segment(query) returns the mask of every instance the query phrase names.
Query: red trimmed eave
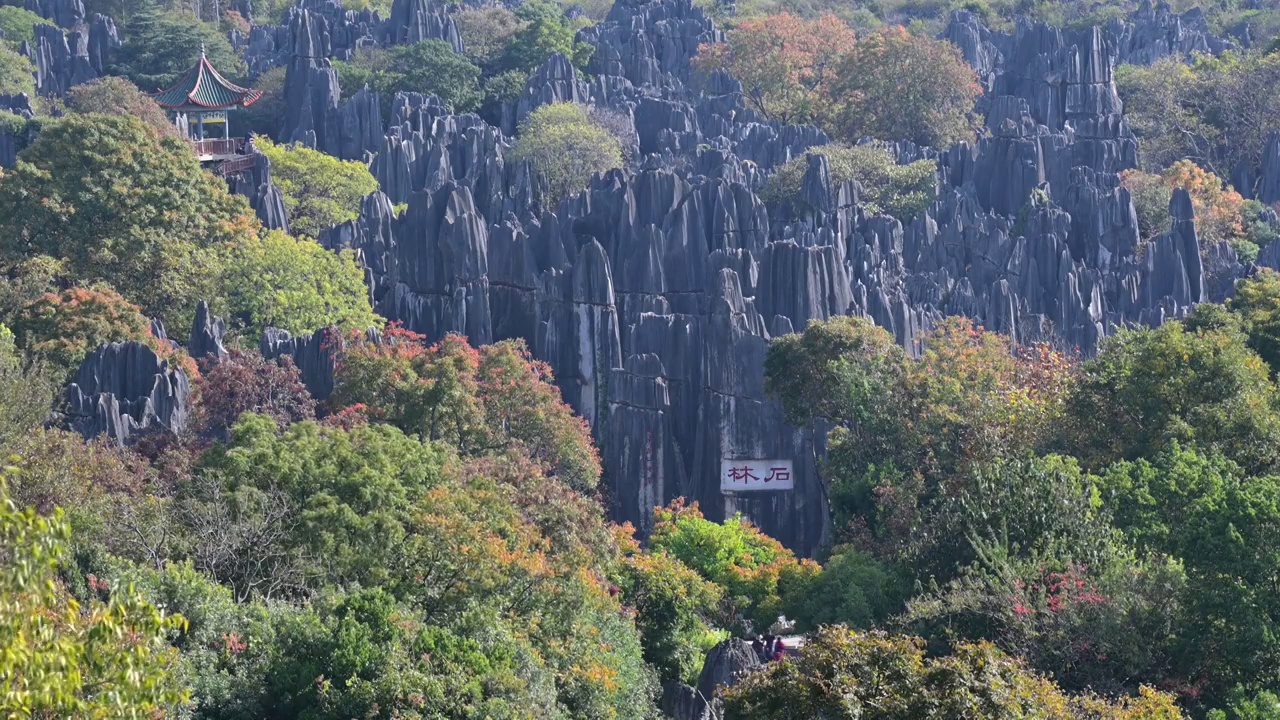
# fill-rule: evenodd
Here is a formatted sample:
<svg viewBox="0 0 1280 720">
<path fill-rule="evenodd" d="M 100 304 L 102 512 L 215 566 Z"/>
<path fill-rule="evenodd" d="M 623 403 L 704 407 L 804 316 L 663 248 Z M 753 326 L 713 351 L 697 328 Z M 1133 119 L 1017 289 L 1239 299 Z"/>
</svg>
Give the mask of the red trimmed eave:
<svg viewBox="0 0 1280 720">
<path fill-rule="evenodd" d="M 183 84 L 193 72 L 198 73 L 195 84 L 185 97 L 186 102 L 180 105 L 167 105 L 159 103 L 163 107 L 174 109 L 188 105 L 204 108 L 219 108 L 231 107 L 235 105 L 219 105 L 207 104 L 200 101 L 196 97 L 205 78 L 206 70 L 225 87 L 242 95 L 239 102 L 234 104 L 243 107 L 247 107 L 258 100 L 262 95 L 264 91 L 260 89 L 252 89 L 239 86 L 227 80 L 221 76 L 202 53 L 201 57 L 197 65 L 183 75 L 175 82 L 167 88 L 155 93 L 154 97 L 162 96 Z"/>
<path fill-rule="evenodd" d="M 151 95 L 158 98 L 177 88 L 184 83 L 193 72 L 199 72 L 202 67 L 198 64 L 179 77 L 176 81 L 166 88 L 161 89 Z M 177 105 L 162 105 L 162 107 L 180 107 Z M 190 95 L 188 92 L 187 99 L 190 100 Z M 197 79 L 196 88 L 199 84 L 199 80 Z"/>
</svg>

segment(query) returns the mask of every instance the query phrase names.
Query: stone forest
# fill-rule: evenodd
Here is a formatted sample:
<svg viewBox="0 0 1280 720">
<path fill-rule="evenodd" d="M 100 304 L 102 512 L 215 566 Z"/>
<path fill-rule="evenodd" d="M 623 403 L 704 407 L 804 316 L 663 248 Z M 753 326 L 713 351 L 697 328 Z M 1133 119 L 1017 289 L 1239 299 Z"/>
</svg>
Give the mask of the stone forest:
<svg viewBox="0 0 1280 720">
<path fill-rule="evenodd" d="M 0 0 L 0 712 L 5 718 L 890 720 L 995 718 L 1280 720 L 1280 0 L 266 0 Z"/>
</svg>

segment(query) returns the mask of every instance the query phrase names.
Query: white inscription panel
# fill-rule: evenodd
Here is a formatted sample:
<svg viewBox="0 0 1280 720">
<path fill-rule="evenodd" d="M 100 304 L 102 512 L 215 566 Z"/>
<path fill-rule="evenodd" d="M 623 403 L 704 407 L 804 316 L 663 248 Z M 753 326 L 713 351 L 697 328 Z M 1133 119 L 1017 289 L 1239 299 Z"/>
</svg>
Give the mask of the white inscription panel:
<svg viewBox="0 0 1280 720">
<path fill-rule="evenodd" d="M 720 485 L 722 493 L 739 492 L 791 490 L 794 486 L 792 461 L 788 459 L 732 459 L 724 458 L 721 463 L 721 476 Z"/>
</svg>

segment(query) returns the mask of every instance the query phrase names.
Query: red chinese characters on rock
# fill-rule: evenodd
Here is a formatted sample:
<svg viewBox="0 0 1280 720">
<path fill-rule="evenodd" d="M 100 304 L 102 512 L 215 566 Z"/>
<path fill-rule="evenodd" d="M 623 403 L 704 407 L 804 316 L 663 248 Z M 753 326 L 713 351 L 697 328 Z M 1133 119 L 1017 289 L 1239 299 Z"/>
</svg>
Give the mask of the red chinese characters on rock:
<svg viewBox="0 0 1280 720">
<path fill-rule="evenodd" d="M 724 458 L 721 464 L 721 488 L 723 492 L 763 491 L 788 490 L 793 488 L 793 468 L 791 460 L 762 459 L 754 460 L 735 458 Z"/>
</svg>

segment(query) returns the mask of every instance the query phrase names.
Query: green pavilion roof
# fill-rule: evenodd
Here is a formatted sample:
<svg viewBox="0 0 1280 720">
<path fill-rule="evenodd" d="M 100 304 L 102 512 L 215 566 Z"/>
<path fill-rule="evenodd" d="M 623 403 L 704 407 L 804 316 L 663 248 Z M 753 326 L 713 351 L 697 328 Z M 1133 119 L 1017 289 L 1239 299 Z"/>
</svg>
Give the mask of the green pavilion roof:
<svg viewBox="0 0 1280 720">
<path fill-rule="evenodd" d="M 218 110 L 251 105 L 262 95 L 262 90 L 243 88 L 228 81 L 212 66 L 202 52 L 198 63 L 170 87 L 157 93 L 152 96 L 160 106 L 170 110 Z"/>
</svg>

